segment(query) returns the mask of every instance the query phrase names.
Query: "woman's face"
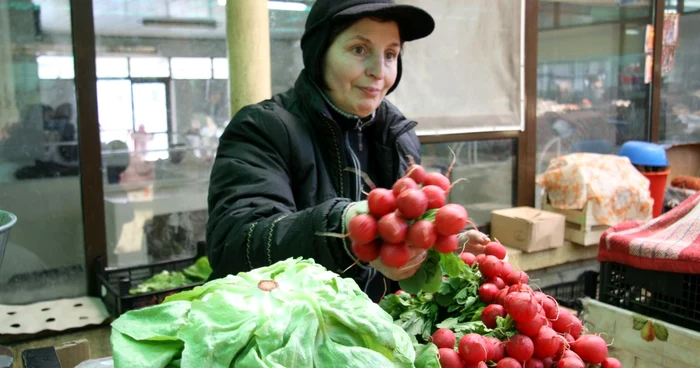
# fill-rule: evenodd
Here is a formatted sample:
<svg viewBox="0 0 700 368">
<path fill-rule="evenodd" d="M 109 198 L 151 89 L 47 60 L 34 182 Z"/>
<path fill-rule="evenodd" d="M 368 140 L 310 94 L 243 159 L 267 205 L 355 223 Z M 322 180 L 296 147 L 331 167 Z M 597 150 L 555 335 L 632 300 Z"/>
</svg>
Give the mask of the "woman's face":
<svg viewBox="0 0 700 368">
<path fill-rule="evenodd" d="M 397 75 L 398 57 L 401 50 L 401 45 L 398 26 L 394 21 L 380 22 L 367 18 L 363 18 L 337 36 L 327 51 L 324 62 L 324 79 L 328 88 L 326 92 L 333 103 L 343 111 L 354 114 L 360 117 L 366 117 L 376 110 L 389 90 L 396 80 Z"/>
</svg>

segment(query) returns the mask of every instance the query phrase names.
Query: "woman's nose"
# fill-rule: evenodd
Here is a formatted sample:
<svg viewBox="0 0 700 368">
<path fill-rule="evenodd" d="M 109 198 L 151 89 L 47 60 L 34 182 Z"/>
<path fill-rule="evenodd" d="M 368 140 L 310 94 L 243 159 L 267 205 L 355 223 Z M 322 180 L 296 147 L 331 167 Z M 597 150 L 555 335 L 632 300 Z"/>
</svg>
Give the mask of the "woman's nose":
<svg viewBox="0 0 700 368">
<path fill-rule="evenodd" d="M 383 56 L 379 55 L 374 55 L 366 59 L 366 72 L 368 76 L 378 79 L 382 79 L 384 75 L 384 60 Z"/>
</svg>

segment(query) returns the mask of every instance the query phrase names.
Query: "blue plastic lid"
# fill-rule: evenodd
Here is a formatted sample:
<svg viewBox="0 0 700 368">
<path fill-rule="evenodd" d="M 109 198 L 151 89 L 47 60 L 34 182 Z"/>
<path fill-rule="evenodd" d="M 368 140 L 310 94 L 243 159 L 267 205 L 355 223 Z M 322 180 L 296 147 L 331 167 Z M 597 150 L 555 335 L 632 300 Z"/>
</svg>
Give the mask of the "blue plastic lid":
<svg viewBox="0 0 700 368">
<path fill-rule="evenodd" d="M 661 145 L 653 143 L 641 141 L 628 141 L 622 145 L 618 155 L 628 157 L 632 164 L 645 166 L 664 167 L 668 166 L 665 149 Z"/>
</svg>

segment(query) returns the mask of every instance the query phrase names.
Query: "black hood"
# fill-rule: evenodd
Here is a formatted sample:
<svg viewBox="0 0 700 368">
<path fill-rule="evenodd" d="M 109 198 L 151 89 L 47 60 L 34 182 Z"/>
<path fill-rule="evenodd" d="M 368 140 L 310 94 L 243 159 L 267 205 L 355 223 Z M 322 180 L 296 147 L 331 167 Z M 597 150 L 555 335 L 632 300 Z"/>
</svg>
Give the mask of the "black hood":
<svg viewBox="0 0 700 368">
<path fill-rule="evenodd" d="M 358 19 L 368 16 L 376 15 L 389 19 L 395 20 L 399 26 L 400 34 L 402 41 L 410 41 L 425 37 L 433 31 L 435 25 L 432 17 L 422 9 L 407 5 L 397 5 L 394 0 L 317 0 L 313 6 L 307 18 L 305 26 L 305 32 L 301 40 L 301 45 L 305 70 L 314 83 L 320 86 L 324 85 L 322 70 L 323 57 L 330 43 L 328 38 L 334 24 L 339 20 Z M 397 76 L 393 86 L 389 89 L 388 94 L 395 90 L 399 83 L 402 73 L 402 60 L 399 54 L 397 69 Z"/>
</svg>

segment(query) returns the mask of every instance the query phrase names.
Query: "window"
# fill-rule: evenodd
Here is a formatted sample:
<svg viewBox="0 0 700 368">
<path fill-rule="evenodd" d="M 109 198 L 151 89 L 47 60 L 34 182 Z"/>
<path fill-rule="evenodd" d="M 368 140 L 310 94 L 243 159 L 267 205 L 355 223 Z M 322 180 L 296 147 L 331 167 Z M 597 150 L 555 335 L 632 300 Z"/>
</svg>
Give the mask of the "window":
<svg viewBox="0 0 700 368">
<path fill-rule="evenodd" d="M 194 57 L 186 58 L 178 58 L 171 58 L 172 77 L 176 79 L 212 79 L 212 62 L 211 58 L 198 58 Z"/>
<path fill-rule="evenodd" d="M 69 52 L 64 56 L 17 57 L 12 46 L 34 42 L 35 23 L 31 6 L 8 6 L 6 1 L 0 8 L 0 209 L 13 213 L 19 219 L 10 231 L 8 244 L 0 269 L 0 304 L 27 304 L 45 300 L 82 296 L 87 294 L 81 186 L 78 166 L 80 162 L 77 129 L 73 55 Z M 44 48 L 71 50 L 57 38 L 47 37 L 40 43 Z M 70 22 L 61 20 L 67 25 L 59 38 L 71 40 Z M 47 13 L 47 20 L 58 21 L 61 14 Z M 66 1 L 64 9 L 71 9 Z"/>
<path fill-rule="evenodd" d="M 127 78 L 129 75 L 129 68 L 128 59 L 125 57 L 98 57 L 96 60 L 96 73 L 98 78 Z"/>
<path fill-rule="evenodd" d="M 170 77 L 170 72 L 169 61 L 167 58 L 159 57 L 132 57 L 129 59 L 130 67 L 130 76 L 133 77 L 151 78 L 164 77 Z"/>
</svg>

